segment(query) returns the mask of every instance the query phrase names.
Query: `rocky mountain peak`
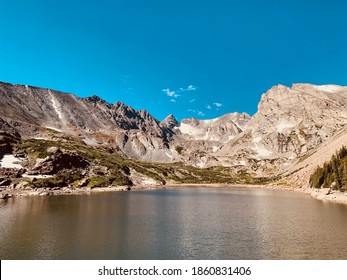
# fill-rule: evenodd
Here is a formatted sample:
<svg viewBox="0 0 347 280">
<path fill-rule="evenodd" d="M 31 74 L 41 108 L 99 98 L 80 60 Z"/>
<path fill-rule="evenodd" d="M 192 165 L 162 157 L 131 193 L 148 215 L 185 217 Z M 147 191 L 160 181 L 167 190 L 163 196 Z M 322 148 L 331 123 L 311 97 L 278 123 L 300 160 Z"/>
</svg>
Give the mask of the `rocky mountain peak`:
<svg viewBox="0 0 347 280">
<path fill-rule="evenodd" d="M 95 103 L 101 102 L 102 103 L 106 103 L 106 101 L 105 101 L 101 98 L 99 96 L 93 95 L 89 97 L 87 97 L 84 99 L 90 102 Z"/>
<path fill-rule="evenodd" d="M 115 108 L 123 108 L 130 107 L 128 106 L 122 102 L 120 101 L 115 102 L 113 105 Z"/>
<path fill-rule="evenodd" d="M 193 117 L 185 119 L 183 119 L 181 121 L 181 123 L 190 125 L 195 126 L 199 125 L 199 122 L 201 122 L 197 119 Z"/>
<path fill-rule="evenodd" d="M 180 124 L 178 129 L 184 137 L 197 140 L 214 141 L 225 143 L 231 140 L 237 135 L 242 132 L 247 125 L 250 119 L 249 115 L 245 113 L 240 114 L 238 113 L 230 113 L 214 119 L 204 120 L 198 120 L 195 118 L 183 119 Z"/>
<path fill-rule="evenodd" d="M 163 127 L 170 128 L 168 129 L 173 129 L 173 128 L 178 126 L 179 124 L 179 123 L 175 117 L 171 114 L 169 115 L 159 124 Z"/>
</svg>

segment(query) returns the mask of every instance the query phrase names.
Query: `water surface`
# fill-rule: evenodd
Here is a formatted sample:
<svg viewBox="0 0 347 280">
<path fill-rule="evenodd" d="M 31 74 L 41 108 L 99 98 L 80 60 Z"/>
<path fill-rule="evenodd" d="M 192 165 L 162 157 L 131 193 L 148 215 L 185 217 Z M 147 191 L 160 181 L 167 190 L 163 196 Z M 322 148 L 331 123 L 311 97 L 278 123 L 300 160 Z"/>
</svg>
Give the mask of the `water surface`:
<svg viewBox="0 0 347 280">
<path fill-rule="evenodd" d="M 105 193 L 88 195 L 40 197 L 23 197 L 0 202 L 0 259 L 6 259 L 347 259 L 347 207 L 343 205 L 318 201 L 305 194 L 284 191 L 238 188 L 190 188 L 146 191 Z"/>
</svg>

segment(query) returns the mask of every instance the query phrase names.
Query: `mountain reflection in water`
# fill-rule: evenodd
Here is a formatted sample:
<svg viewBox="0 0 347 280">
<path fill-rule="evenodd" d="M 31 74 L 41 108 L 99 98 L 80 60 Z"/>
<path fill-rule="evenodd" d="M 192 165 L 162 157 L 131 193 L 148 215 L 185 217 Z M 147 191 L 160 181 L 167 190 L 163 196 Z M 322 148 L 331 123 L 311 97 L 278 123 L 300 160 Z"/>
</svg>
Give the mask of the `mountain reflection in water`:
<svg viewBox="0 0 347 280">
<path fill-rule="evenodd" d="M 347 228 L 347 206 L 319 201 L 304 194 L 284 191 L 242 188 L 181 188 L 174 189 L 147 191 L 105 193 L 88 195 L 16 198 L 0 202 L 0 259 L 7 259 L 347 259 L 347 244 L 345 240 Z"/>
</svg>

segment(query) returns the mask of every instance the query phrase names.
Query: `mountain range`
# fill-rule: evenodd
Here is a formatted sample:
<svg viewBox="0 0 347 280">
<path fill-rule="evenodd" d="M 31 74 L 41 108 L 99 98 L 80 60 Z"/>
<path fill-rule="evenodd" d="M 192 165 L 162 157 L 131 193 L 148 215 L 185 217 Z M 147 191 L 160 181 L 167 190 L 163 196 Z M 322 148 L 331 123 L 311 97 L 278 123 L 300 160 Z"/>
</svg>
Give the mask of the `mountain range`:
<svg viewBox="0 0 347 280">
<path fill-rule="evenodd" d="M 261 96 L 257 113 L 250 117 L 247 113 L 230 113 L 211 120 L 185 119 L 178 122 L 172 114 L 160 122 L 145 110 L 136 110 L 121 102 L 111 104 L 96 96 L 81 98 L 74 95 L 53 90 L 23 85 L 14 85 L 7 83 L 0 83 L 0 156 L 6 153 L 23 153 L 27 157 L 29 152 L 19 145 L 25 141 L 40 141 L 47 144 L 59 143 L 73 139 L 82 145 L 94 150 L 109 149 L 117 156 L 133 162 L 171 164 L 175 170 L 178 164 L 184 169 L 190 166 L 199 174 L 199 169 L 214 170 L 221 168 L 223 174 L 230 176 L 250 176 L 254 178 L 277 178 L 277 182 L 284 184 L 294 184 L 298 186 L 306 186 L 310 175 L 317 166 L 324 163 L 343 145 L 347 144 L 346 128 L 347 120 L 347 87 L 331 85 L 295 84 L 290 87 L 279 85 L 273 87 Z M 48 158 L 40 158 L 26 164 L 26 169 L 32 174 Z M 151 176 L 137 171 L 145 179 L 138 181 L 132 178 L 133 183 L 144 183 Z M 59 155 L 78 156 L 79 151 L 63 151 Z M 182 177 L 183 171 L 175 177 Z M 52 153 L 48 153 L 47 157 L 52 157 Z M 82 163 L 82 159 L 74 158 Z M 162 178 L 167 179 L 165 173 Z M 128 172 L 123 170 L 123 175 Z"/>
</svg>

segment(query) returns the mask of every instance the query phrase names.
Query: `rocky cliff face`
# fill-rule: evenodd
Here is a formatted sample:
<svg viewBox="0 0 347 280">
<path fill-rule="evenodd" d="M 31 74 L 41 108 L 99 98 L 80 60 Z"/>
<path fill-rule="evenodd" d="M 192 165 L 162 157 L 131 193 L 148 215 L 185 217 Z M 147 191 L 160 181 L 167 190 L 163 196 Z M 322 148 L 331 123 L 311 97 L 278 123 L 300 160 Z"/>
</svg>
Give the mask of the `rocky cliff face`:
<svg viewBox="0 0 347 280">
<path fill-rule="evenodd" d="M 172 143 L 180 150 L 181 160 L 187 163 L 200 167 L 206 167 L 216 165 L 220 165 L 219 159 L 215 156 L 217 151 L 221 149 L 222 146 L 229 142 L 244 131 L 250 120 L 250 116 L 245 113 L 240 114 L 238 113 L 230 113 L 214 119 L 208 120 L 198 120 L 194 118 L 187 119 L 183 119 L 174 129 L 176 135 Z"/>
<path fill-rule="evenodd" d="M 73 95 L 52 90 L 20 85 L 13 85 L 5 83 L 0 83 L 0 125 L 8 131 L 12 130 L 26 137 L 45 137 L 42 128 L 78 136 L 90 145 L 105 144 L 118 148 L 130 157 L 137 159 L 159 161 L 171 161 L 171 157 L 166 155 L 171 153 L 167 144 L 173 133 L 168 129 L 161 126 L 159 122 L 145 110 L 138 111 L 120 102 L 110 104 L 95 96 L 84 98 L 79 98 Z"/>
<path fill-rule="evenodd" d="M 346 109 L 347 103 L 347 88 L 333 85 L 317 86 L 306 84 L 294 84 L 291 88 L 280 85 L 274 87 L 262 96 L 257 112 L 252 118 L 244 132 L 232 141 L 219 150 L 217 156 L 226 157 L 223 164 L 234 164 L 229 159 L 235 159 L 248 170 L 253 170 L 256 174 L 268 175 L 278 175 L 286 171 L 293 164 L 301 158 L 308 155 L 311 151 L 327 141 L 347 124 L 347 113 Z"/>
</svg>

